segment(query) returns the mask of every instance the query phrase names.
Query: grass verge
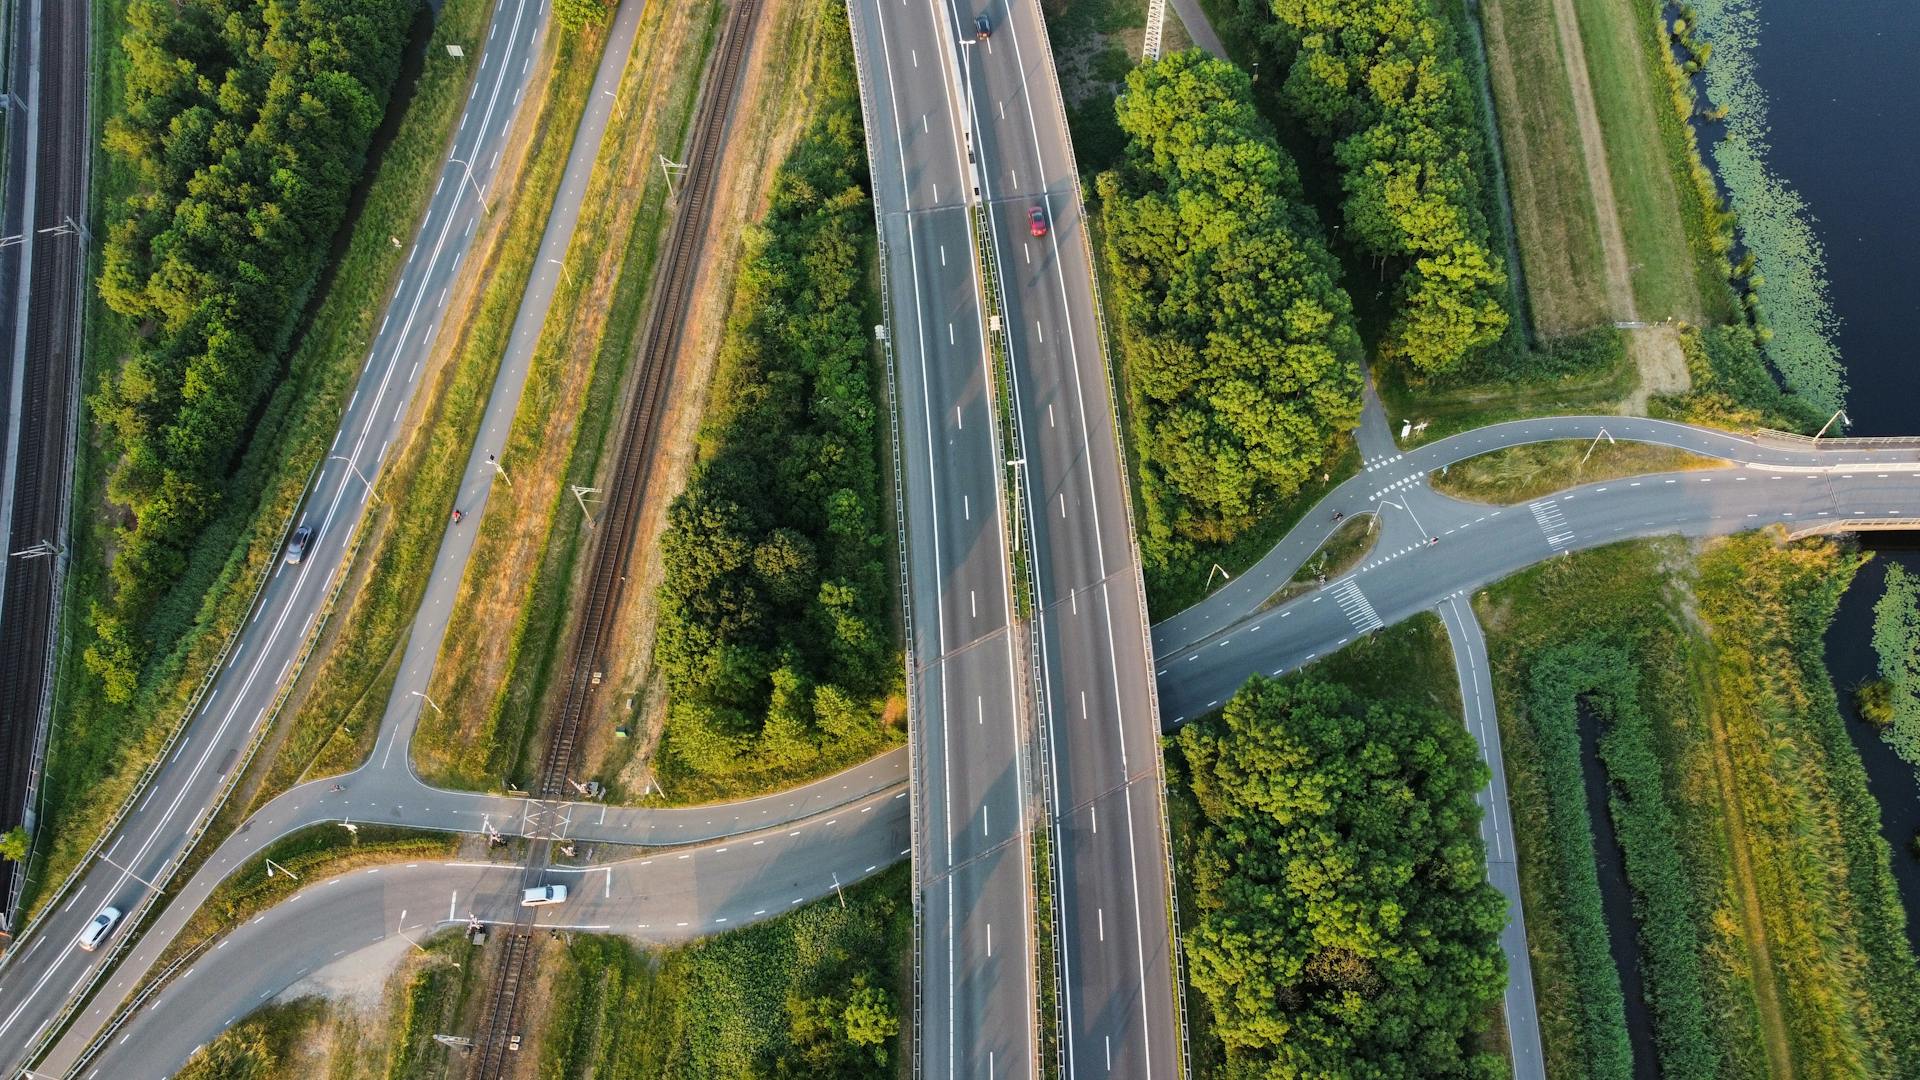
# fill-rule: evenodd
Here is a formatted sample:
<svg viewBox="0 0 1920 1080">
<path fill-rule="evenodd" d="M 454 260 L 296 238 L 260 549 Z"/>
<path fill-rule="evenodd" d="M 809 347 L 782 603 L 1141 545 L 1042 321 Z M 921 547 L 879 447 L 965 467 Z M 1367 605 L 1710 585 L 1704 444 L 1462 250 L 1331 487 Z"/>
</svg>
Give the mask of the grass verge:
<svg viewBox="0 0 1920 1080">
<path fill-rule="evenodd" d="M 1913 1074 L 1916 970 L 1862 767 L 1840 724 L 1822 654 L 1822 634 L 1858 559 L 1830 541 L 1781 545 L 1769 533 L 1712 542 L 1698 555 L 1677 539 L 1614 545 L 1537 566 L 1491 588 L 1476 601 L 1489 635 L 1541 1027 L 1551 1076 L 1616 1076 L 1620 1027 L 1589 988 L 1605 983 L 1613 960 L 1591 946 L 1598 892 L 1569 888 L 1561 862 L 1570 838 L 1556 804 L 1569 785 L 1556 780 L 1551 745 L 1574 697 L 1598 692 L 1629 668 L 1638 685 L 1601 731 L 1601 757 L 1613 781 L 1612 813 L 1623 841 L 1657 1050 L 1668 1074 L 1742 1075 Z M 1612 650 L 1595 679 L 1554 681 L 1543 674 L 1556 652 Z M 1665 813 L 1677 859 L 1637 832 L 1643 815 Z"/>
<path fill-rule="evenodd" d="M 1648 474 L 1727 467 L 1729 462 L 1675 448 L 1635 442 L 1590 443 L 1583 440 L 1561 440 L 1510 447 L 1457 462 L 1429 476 L 1433 489 L 1458 498 L 1502 506 L 1529 501 L 1575 485 Z"/>
<path fill-rule="evenodd" d="M 49 853 L 29 883 L 33 894 L 68 874 L 157 754 L 229 637 L 247 616 L 255 585 L 276 559 L 283 526 L 300 503 L 310 470 L 323 458 L 405 255 L 387 237 L 411 233 L 423 211 L 473 69 L 446 54 L 444 44 L 476 41 L 486 24 L 488 5 L 480 0 L 447 0 L 426 49 L 423 67 L 392 138 L 381 152 L 339 261 L 281 381 L 262 410 L 252 443 L 231 476 L 223 510 L 208 527 L 152 625 L 175 628 L 152 638 L 155 658 L 144 669 L 132 701 L 112 705 L 78 658 L 87 634 L 69 634 L 57 684 L 54 725 L 43 782 L 42 827 Z M 63 618 L 74 627 L 90 602 L 105 596 L 117 514 L 105 505 L 103 483 L 111 462 L 92 434 L 92 418 L 83 407 L 74 476 L 73 555 Z M 124 0 L 95 0 L 96 101 L 119 105 L 126 81 L 126 56 L 115 43 L 126 16 Z M 130 331 L 89 290 L 84 386 L 95 386 L 129 349 Z M 133 193 L 138 181 L 110 155 L 95 153 L 93 220 L 99 223 L 102 208 Z"/>
<path fill-rule="evenodd" d="M 254 804 L 258 805 L 315 772 L 316 762 L 335 769 L 357 765 L 370 749 L 381 722 L 401 651 L 426 589 L 469 452 L 499 368 L 590 86 L 605 30 L 557 34 L 551 51 L 553 76 L 541 101 L 533 137 L 509 207 L 505 227 L 473 263 L 488 268 L 466 317 L 450 312 L 452 348 L 428 376 L 411 433 L 378 478 L 365 541 L 350 573 L 364 576 L 364 583 L 350 601 L 341 630 L 320 661 Z"/>
<path fill-rule="evenodd" d="M 332 823 L 307 827 L 273 842 L 258 855 L 239 866 L 217 886 L 158 959 L 154 970 L 164 970 L 172 961 L 319 880 L 365 866 L 390 862 L 448 857 L 457 851 L 457 836 L 382 825 L 359 825 L 352 834 Z"/>
<path fill-rule="evenodd" d="M 525 771 L 526 752 L 566 618 L 565 592 L 590 536 L 570 487 L 593 488 L 595 472 L 609 443 L 623 382 L 634 352 L 669 203 L 656 155 L 675 156 L 685 137 L 706 56 L 714 43 L 722 5 L 710 3 L 651 7 L 642 20 L 566 264 L 530 367 L 521 405 L 500 454 L 520 481 L 493 490 L 459 589 L 429 691 L 445 712 L 423 714 L 411 748 L 417 768 L 434 784 L 471 789 L 500 788 Z"/>
<path fill-rule="evenodd" d="M 1339 526 L 1300 568 L 1289 582 L 1264 602 L 1263 609 L 1272 607 L 1317 588 L 1328 580 L 1337 578 L 1361 562 L 1374 546 L 1377 518 L 1371 513 L 1355 516 Z"/>
<path fill-rule="evenodd" d="M 563 955 L 546 1015 L 538 1023 L 539 1076 L 594 1077 L 600 1080 L 696 1080 L 724 1076 L 816 1076 L 892 1078 L 909 1059 L 900 958 L 912 951 L 911 869 L 902 864 L 846 890 L 844 906 L 834 899 L 820 900 L 789 915 L 678 948 L 649 953 L 619 938 L 573 936 Z"/>
</svg>

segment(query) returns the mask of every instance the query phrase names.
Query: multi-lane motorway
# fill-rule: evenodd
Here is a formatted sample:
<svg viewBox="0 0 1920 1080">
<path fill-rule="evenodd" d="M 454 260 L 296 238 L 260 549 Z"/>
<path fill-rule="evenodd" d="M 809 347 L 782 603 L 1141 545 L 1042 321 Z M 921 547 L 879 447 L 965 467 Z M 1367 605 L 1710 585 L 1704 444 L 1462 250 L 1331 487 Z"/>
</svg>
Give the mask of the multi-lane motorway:
<svg viewBox="0 0 1920 1080">
<path fill-rule="evenodd" d="M 898 452 L 904 479 L 911 708 L 914 760 L 920 1066 L 926 1076 L 1032 1077 L 1036 1070 L 1034 935 L 1024 701 L 1017 663 L 1001 449 L 980 286 L 982 271 L 971 218 L 972 180 L 966 156 L 956 41 L 944 1 L 857 0 L 850 8 L 865 109 L 877 219 L 885 261 L 890 341 L 899 419 Z"/>
<path fill-rule="evenodd" d="M 376 474 L 402 421 L 440 322 L 441 311 L 477 222 L 539 39 L 541 0 L 502 0 L 486 45 L 478 51 L 471 95 L 437 187 L 327 458 L 316 472 L 297 518 L 319 533 L 301 564 L 276 564 L 220 673 L 131 810 L 0 971 L 0 1037 L 9 1064 L 91 979 L 108 952 L 83 953 L 74 943 L 79 930 L 105 905 L 134 913 L 176 864 L 279 693 L 282 681 L 299 656 L 330 593 L 368 496 L 366 480 Z"/>
<path fill-rule="evenodd" d="M 1035 0 L 996 3 L 962 0 L 952 11 L 959 28 L 986 17 L 992 34 L 967 48 L 964 69 L 979 148 L 981 183 L 996 260 L 1013 375 L 1013 410 L 1026 466 L 1017 473 L 1032 551 L 1040 680 L 1039 720 L 1049 753 L 1046 777 L 1055 859 L 1062 1041 L 1067 1075 L 1177 1076 L 1186 1052 L 1174 984 L 1169 855 L 1145 604 L 1078 176 L 1042 15 Z M 1034 237 L 1029 215 L 1039 210 L 1046 235 Z"/>
</svg>

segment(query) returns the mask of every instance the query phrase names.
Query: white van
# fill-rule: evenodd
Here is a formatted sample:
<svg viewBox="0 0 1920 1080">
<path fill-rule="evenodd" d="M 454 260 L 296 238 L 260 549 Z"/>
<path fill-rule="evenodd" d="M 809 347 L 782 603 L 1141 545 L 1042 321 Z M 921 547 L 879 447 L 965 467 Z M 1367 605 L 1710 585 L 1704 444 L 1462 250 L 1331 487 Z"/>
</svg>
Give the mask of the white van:
<svg viewBox="0 0 1920 1080">
<path fill-rule="evenodd" d="M 101 910 L 78 937 L 77 943 L 82 950 L 91 952 L 96 950 L 109 934 L 123 914 L 116 908 L 109 906 Z"/>
<path fill-rule="evenodd" d="M 522 906 L 543 906 L 563 903 L 567 899 L 568 893 L 567 886 L 554 884 L 525 889 L 523 893 Z"/>
</svg>

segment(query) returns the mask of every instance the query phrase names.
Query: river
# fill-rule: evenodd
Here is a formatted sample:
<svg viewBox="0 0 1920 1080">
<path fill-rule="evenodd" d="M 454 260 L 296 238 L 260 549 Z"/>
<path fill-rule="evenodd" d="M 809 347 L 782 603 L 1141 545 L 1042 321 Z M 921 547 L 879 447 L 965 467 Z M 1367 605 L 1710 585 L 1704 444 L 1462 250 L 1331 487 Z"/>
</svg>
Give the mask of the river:
<svg viewBox="0 0 1920 1080">
<path fill-rule="evenodd" d="M 1825 252 L 1832 304 L 1841 321 L 1837 337 L 1851 389 L 1847 406 L 1852 435 L 1920 435 L 1920 219 L 1914 193 L 1920 182 L 1920 81 L 1914 70 L 1920 51 L 1920 5 L 1908 0 L 1759 0 L 1764 26 L 1755 52 L 1757 77 L 1769 100 L 1773 170 L 1810 206 Z M 1871 642 L 1872 606 L 1881 593 L 1887 563 L 1894 561 L 1920 573 L 1920 535 L 1871 537 L 1876 559 L 1853 580 L 1827 637 L 1827 659 L 1849 728 L 1882 811 L 1882 830 L 1893 850 L 1893 870 L 1908 913 L 1908 938 L 1920 950 L 1920 864 L 1909 847 L 1920 827 L 1920 776 L 1856 719 L 1850 689 L 1876 672 Z"/>
<path fill-rule="evenodd" d="M 1908 0 L 1758 0 L 1764 24 L 1755 53 L 1757 78 L 1768 96 L 1773 170 L 1812 210 L 1816 232 L 1825 246 L 1832 305 L 1841 322 L 1837 339 L 1851 388 L 1847 406 L 1852 435 L 1920 435 L 1920 230 L 1914 189 L 1920 185 L 1920 5 Z"/>
</svg>

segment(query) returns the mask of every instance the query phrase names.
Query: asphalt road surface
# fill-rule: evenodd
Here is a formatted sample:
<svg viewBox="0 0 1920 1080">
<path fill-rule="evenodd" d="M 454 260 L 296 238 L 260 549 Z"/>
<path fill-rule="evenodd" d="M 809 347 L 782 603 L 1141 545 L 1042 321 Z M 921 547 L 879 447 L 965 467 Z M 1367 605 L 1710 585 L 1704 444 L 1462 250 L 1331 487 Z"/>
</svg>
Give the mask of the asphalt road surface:
<svg viewBox="0 0 1920 1080">
<path fill-rule="evenodd" d="M 1920 517 L 1920 474 L 1911 449 L 1889 450 L 1862 464 L 1856 451 L 1785 452 L 1753 446 L 1771 462 L 1586 484 L 1515 507 L 1490 507 L 1435 494 L 1426 484 L 1427 459 L 1419 451 L 1361 478 L 1347 513 L 1376 513 L 1380 535 L 1366 561 L 1351 572 L 1304 596 L 1270 608 L 1264 602 L 1315 548 L 1291 534 L 1263 562 L 1201 604 L 1155 629 L 1165 643 L 1156 656 L 1164 720 L 1170 728 L 1217 707 L 1252 673 L 1288 671 L 1377 628 L 1435 606 L 1451 592 L 1476 589 L 1543 559 L 1615 541 L 1659 534 L 1720 535 L 1780 522 L 1796 528 L 1856 519 Z M 1331 519 L 1320 510 L 1343 503 L 1330 497 L 1294 533 L 1331 531 Z M 1740 449 L 1732 437 L 1682 428 L 1686 438 L 1719 443 L 1723 455 Z M 1518 423 L 1571 430 L 1581 421 L 1564 419 Z M 1807 459 L 1810 454 L 1828 456 L 1826 464 L 1799 464 L 1781 458 Z M 1605 418 L 1616 431 L 1625 418 Z"/>
<path fill-rule="evenodd" d="M 1526 933 L 1497 717 L 1484 636 L 1465 593 L 1455 591 L 1437 609 L 1450 638 L 1460 686 L 1465 726 L 1475 739 L 1490 770 L 1489 785 L 1476 795 L 1483 812 L 1481 827 L 1489 880 L 1508 902 L 1508 919 L 1499 939 L 1507 961 L 1508 979 L 1503 1005 L 1514 1080 L 1545 1080 L 1544 1063 Z"/>
<path fill-rule="evenodd" d="M 953 9 L 958 34 L 987 18 L 991 35 L 967 47 L 965 63 L 992 241 L 997 255 L 1014 380 L 1013 406 L 1026 465 L 1019 473 L 1022 508 L 1033 542 L 1041 721 L 1050 753 L 1046 768 L 1056 867 L 1064 1064 L 1067 1076 L 1175 1077 L 1183 1067 L 1184 1039 L 1175 991 L 1168 842 L 1145 604 L 1100 322 L 1079 181 L 1041 12 L 1035 0 L 988 3 L 960 0 Z M 1033 211 L 1044 224 L 1044 235 L 1034 236 Z"/>
<path fill-rule="evenodd" d="M 926 1076 L 1031 1078 L 1037 1065 L 1030 830 L 1021 685 L 1015 661 L 1003 465 L 980 296 L 981 268 L 970 225 L 971 182 L 965 155 L 957 52 L 945 4 L 919 0 L 860 0 L 850 5 L 885 274 L 905 499 L 909 653 L 917 855 L 920 1068 Z"/>
<path fill-rule="evenodd" d="M 486 923 L 508 923 L 516 914 L 523 867 L 513 864 L 422 862 L 374 867 L 308 883 L 303 891 L 224 935 L 115 1030 L 77 1076 L 132 1079 L 169 1076 L 196 1049 L 273 996 L 347 954 L 402 937 L 415 941 L 474 916 Z M 743 835 L 719 843 L 599 864 L 549 868 L 546 880 L 570 886 L 566 903 L 537 910 L 539 927 L 618 935 L 653 944 L 669 944 L 771 918 L 858 881 L 902 857 L 908 844 L 909 817 L 904 791 L 878 795 L 841 809 L 832 818 L 769 833 Z M 72 1062 L 55 1060 L 47 1066 L 64 1074 Z"/>
<path fill-rule="evenodd" d="M 80 930 L 106 905 L 130 913 L 182 855 L 200 819 L 227 780 L 304 646 L 329 593 L 368 495 L 365 479 L 377 473 L 406 410 L 481 205 L 537 45 L 543 0 L 502 0 L 489 39 L 478 52 L 473 89 L 446 165 L 326 462 L 313 479 L 298 521 L 319 530 L 311 550 L 299 565 L 277 564 L 223 669 L 134 808 L 0 972 L 0 1064 L 15 1065 L 67 1001 L 87 984 L 108 951 L 84 953 L 73 943 Z"/>
</svg>

